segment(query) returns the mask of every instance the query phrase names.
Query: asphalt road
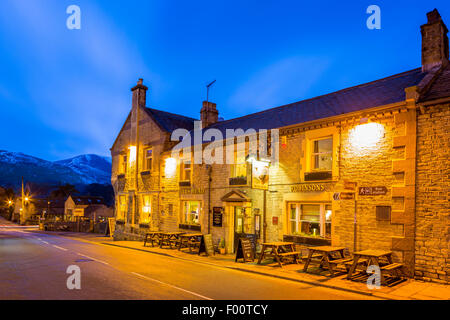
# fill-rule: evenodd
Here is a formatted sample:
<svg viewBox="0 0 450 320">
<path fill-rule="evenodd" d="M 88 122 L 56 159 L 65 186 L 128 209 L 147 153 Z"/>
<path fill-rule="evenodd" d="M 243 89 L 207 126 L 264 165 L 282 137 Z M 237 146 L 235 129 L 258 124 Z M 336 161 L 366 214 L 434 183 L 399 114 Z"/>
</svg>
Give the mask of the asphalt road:
<svg viewBox="0 0 450 320">
<path fill-rule="evenodd" d="M 201 263 L 180 260 L 169 257 L 121 248 L 84 242 L 57 236 L 30 232 L 30 230 L 0 226 L 0 300 L 21 299 L 42 299 L 46 300 L 71 299 L 93 300 L 100 299 L 127 299 L 228 300 L 265 300 L 272 299 L 295 300 L 326 299 L 370 299 L 368 296 L 315 286 L 254 274 L 217 267 Z M 81 290 L 69 290 L 66 283 L 69 276 L 66 272 L 70 265 L 77 265 L 81 271 Z"/>
</svg>

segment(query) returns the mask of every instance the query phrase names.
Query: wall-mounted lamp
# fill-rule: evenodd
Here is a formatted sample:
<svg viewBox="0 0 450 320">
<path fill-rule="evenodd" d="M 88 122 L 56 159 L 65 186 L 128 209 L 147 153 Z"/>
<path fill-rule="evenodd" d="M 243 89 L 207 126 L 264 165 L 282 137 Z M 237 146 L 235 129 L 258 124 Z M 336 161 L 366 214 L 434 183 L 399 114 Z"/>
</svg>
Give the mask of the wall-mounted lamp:
<svg viewBox="0 0 450 320">
<path fill-rule="evenodd" d="M 129 147 L 130 153 L 129 159 L 130 163 L 134 163 L 136 160 L 136 156 L 137 156 L 136 154 L 137 150 L 136 146 L 131 146 Z"/>
<path fill-rule="evenodd" d="M 165 160 L 165 170 L 164 168 L 165 175 L 167 178 L 171 178 L 174 177 L 175 173 L 176 173 L 177 161 L 175 158 L 170 157 Z"/>
</svg>

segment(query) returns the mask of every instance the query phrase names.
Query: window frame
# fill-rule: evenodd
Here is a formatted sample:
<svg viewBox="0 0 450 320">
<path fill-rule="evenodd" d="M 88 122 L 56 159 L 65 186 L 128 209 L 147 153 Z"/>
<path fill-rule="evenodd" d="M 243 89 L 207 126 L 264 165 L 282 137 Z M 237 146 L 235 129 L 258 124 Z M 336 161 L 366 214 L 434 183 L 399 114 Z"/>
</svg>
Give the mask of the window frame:
<svg viewBox="0 0 450 320">
<path fill-rule="evenodd" d="M 309 237 L 313 237 L 313 235 L 308 234 L 304 233 L 301 229 L 301 222 L 310 222 L 310 220 L 302 220 L 302 205 L 318 205 L 320 211 L 318 224 L 320 229 L 318 237 L 325 239 L 331 239 L 331 233 L 332 229 L 330 227 L 330 234 L 327 238 L 326 228 L 326 224 L 330 224 L 332 228 L 332 215 L 333 217 L 332 202 L 288 202 L 288 210 L 287 214 L 288 226 L 288 231 L 287 229 L 289 235 L 303 235 Z M 331 212 L 331 218 L 329 222 L 327 222 L 326 217 L 326 212 L 329 205 Z M 291 215 L 291 209 L 294 205 L 296 212 L 294 220 Z M 295 222 L 295 231 L 292 230 L 292 222 Z"/>
<path fill-rule="evenodd" d="M 192 162 L 189 158 L 188 160 L 181 159 L 180 162 L 180 182 L 187 182 L 191 183 L 192 182 L 193 168 Z M 189 172 L 189 179 L 186 179 L 186 171 L 190 171 Z M 187 170 L 186 169 L 186 165 L 189 165 L 189 169 Z M 187 163 L 188 162 L 190 163 Z"/>
<path fill-rule="evenodd" d="M 318 138 L 314 138 L 310 140 L 311 144 L 310 153 L 309 152 L 310 162 L 310 171 L 313 172 L 329 172 L 333 170 L 333 164 L 334 160 L 333 153 L 333 137 L 332 135 L 330 136 L 322 137 Z M 315 165 L 316 161 L 315 157 L 326 154 L 324 155 L 330 155 L 331 159 L 331 167 L 327 169 L 324 170 L 319 168 L 315 168 Z M 331 150 L 328 152 L 315 152 L 314 150 L 316 143 L 317 142 L 322 141 L 325 140 L 331 140 Z"/>
<path fill-rule="evenodd" d="M 119 195 L 119 200 L 118 198 L 119 203 L 119 207 L 120 219 L 119 217 L 115 217 L 119 220 L 123 219 L 124 220 L 126 219 L 126 215 L 128 208 L 128 200 L 127 195 Z"/>
<path fill-rule="evenodd" d="M 151 218 L 152 212 L 152 195 L 150 194 L 142 194 L 141 197 L 140 215 L 140 219 L 139 219 L 141 223 L 149 223 Z M 141 218 L 145 216 L 148 218 L 145 221 Z M 146 197 L 148 197 L 148 205 L 146 205 Z M 144 211 L 145 208 L 149 209 L 148 210 L 148 212 Z"/>
<path fill-rule="evenodd" d="M 119 156 L 119 174 L 127 174 L 128 163 L 128 158 L 127 154 L 122 154 L 120 155 Z"/>
<path fill-rule="evenodd" d="M 148 147 L 144 149 L 144 170 L 147 171 L 152 172 L 153 168 L 154 161 L 153 150 L 154 152 L 153 147 Z M 149 158 L 148 155 L 148 151 L 151 151 L 151 155 Z M 151 161 L 151 165 L 148 164 L 149 160 Z"/>
<path fill-rule="evenodd" d="M 180 211 L 181 209 L 180 220 L 181 224 L 200 226 L 201 226 L 202 203 L 202 201 L 200 200 L 182 200 L 181 202 Z M 189 207 L 188 211 L 191 211 L 191 207 L 190 203 L 191 203 L 195 201 L 198 205 L 198 213 L 197 211 L 198 218 L 198 222 L 196 223 L 192 223 L 188 222 L 187 216 L 193 214 L 191 213 L 185 212 L 186 204 L 189 203 Z"/>
</svg>

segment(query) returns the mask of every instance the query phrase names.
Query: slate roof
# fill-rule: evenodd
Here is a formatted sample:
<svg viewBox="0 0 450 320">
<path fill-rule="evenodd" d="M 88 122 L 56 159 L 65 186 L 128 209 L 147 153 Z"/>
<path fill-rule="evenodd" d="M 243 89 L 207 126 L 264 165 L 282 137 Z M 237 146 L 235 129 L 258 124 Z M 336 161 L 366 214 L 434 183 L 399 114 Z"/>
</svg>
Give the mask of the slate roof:
<svg viewBox="0 0 450 320">
<path fill-rule="evenodd" d="M 450 63 L 441 73 L 436 79 L 427 91 L 419 101 L 422 102 L 448 97 L 450 96 Z"/>
<path fill-rule="evenodd" d="M 216 123 L 208 127 L 219 129 L 224 134 L 226 129 L 232 129 L 240 128 L 246 130 L 250 128 L 257 130 L 278 128 L 342 114 L 358 111 L 374 107 L 395 103 L 405 100 L 405 88 L 418 85 L 426 74 L 421 71 L 421 67 L 413 70 L 402 73 L 368 83 L 349 88 L 332 93 L 278 107 L 241 117 Z"/>
<path fill-rule="evenodd" d="M 145 108 L 146 112 L 165 130 L 170 133 L 179 128 L 183 128 L 187 130 L 192 130 L 194 127 L 194 123 L 195 119 L 188 117 L 159 110 L 150 108 Z"/>
</svg>

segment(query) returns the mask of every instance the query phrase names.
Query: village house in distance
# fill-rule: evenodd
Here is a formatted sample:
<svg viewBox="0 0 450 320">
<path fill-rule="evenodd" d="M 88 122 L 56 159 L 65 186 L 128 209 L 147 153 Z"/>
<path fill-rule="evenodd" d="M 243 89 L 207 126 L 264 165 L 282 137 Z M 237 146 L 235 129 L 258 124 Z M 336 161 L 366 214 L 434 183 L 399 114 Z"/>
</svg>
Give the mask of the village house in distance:
<svg viewBox="0 0 450 320">
<path fill-rule="evenodd" d="M 215 243 L 223 238 L 228 253 L 235 252 L 238 237 L 253 237 L 257 242 L 285 240 L 303 244 L 329 244 L 348 247 L 350 251 L 369 249 L 393 250 L 395 261 L 405 264 L 410 277 L 449 284 L 450 142 L 450 76 L 448 30 L 438 11 L 427 13 L 427 23 L 421 26 L 422 46 L 422 67 L 318 97 L 285 105 L 234 119 L 220 121 L 216 103 L 204 102 L 199 115 L 203 128 L 214 128 L 223 132 L 227 129 L 279 129 L 279 163 L 275 165 L 236 153 L 237 164 L 193 164 L 189 161 L 172 158 L 171 151 L 177 142 L 170 141 L 171 132 L 179 128 L 193 130 L 195 119 L 147 107 L 146 96 L 148 89 L 140 79 L 132 91 L 132 104 L 130 112 L 111 149 L 112 161 L 112 182 L 115 192 L 116 239 L 137 239 L 148 230 L 163 231 L 198 231 L 212 234 Z M 268 168 L 268 176 L 258 174 L 261 168 Z"/>
</svg>

